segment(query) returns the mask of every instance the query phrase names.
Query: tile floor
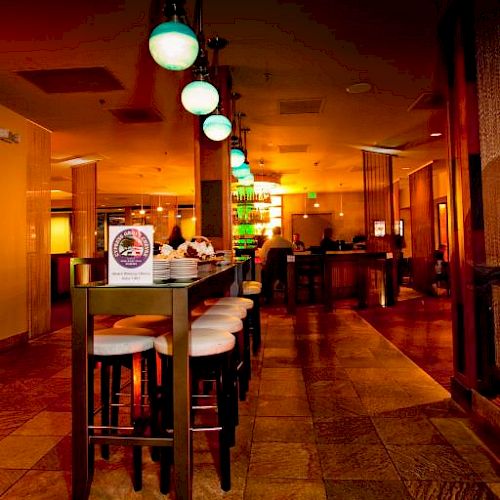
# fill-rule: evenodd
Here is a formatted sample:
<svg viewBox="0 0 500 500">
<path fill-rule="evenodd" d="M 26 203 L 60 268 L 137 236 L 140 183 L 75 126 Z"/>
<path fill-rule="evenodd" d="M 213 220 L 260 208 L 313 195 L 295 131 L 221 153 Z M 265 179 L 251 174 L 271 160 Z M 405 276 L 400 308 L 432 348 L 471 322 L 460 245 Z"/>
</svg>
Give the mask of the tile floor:
<svg viewBox="0 0 500 500">
<path fill-rule="evenodd" d="M 236 445 L 232 452 L 232 490 L 225 494 L 220 491 L 214 465 L 216 454 L 213 437 L 197 433 L 195 437 L 194 499 L 298 499 L 302 500 L 339 499 L 492 499 L 500 497 L 500 462 L 494 457 L 494 436 L 479 439 L 469 418 L 450 401 L 449 393 L 396 348 L 355 311 L 345 308 L 326 315 L 317 306 L 301 307 L 295 317 L 286 316 L 283 307 L 263 308 L 263 348 L 253 362 L 253 376 L 247 401 L 242 404 Z M 23 348 L 0 353 L 0 499 L 64 499 L 70 497 L 71 443 L 70 434 L 70 328 L 64 328 Z M 133 493 L 130 476 L 131 453 L 128 448 L 114 447 L 108 463 L 97 456 L 91 499 L 167 498 L 158 492 L 158 468 L 144 449 L 144 487 L 141 492 Z"/>
</svg>

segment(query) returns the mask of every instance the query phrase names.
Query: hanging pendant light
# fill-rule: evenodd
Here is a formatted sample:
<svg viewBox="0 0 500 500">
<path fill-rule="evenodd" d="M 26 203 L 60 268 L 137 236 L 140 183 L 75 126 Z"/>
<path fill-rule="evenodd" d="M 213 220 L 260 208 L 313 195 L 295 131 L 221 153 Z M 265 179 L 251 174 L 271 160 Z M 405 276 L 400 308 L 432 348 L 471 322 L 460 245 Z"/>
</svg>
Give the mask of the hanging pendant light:
<svg viewBox="0 0 500 500">
<path fill-rule="evenodd" d="M 206 118 L 203 124 L 203 130 L 206 136 L 210 139 L 214 141 L 222 141 L 228 138 L 230 134 L 232 129 L 232 125 L 229 119 L 225 116 L 220 114 L 214 113 Z"/>
<path fill-rule="evenodd" d="M 222 106 L 219 104 L 213 113 L 204 120 L 203 125 L 203 131 L 208 138 L 214 141 L 223 141 L 230 136 L 232 129 L 232 123 L 222 112 Z M 212 66 L 211 64 L 213 80 L 220 85 L 218 69 L 219 65 L 219 54 L 220 50 L 226 47 L 228 43 L 226 39 L 216 36 L 208 40 L 207 44 L 213 51 Z"/>
<path fill-rule="evenodd" d="M 199 49 L 196 61 L 193 70 L 195 79 L 184 87 L 181 94 L 181 102 L 185 109 L 191 113 L 199 116 L 209 114 L 215 110 L 219 102 L 219 94 L 215 86 L 209 82 L 208 60 L 206 52 L 205 41 L 203 30 L 203 19 L 202 0 L 197 0 L 196 5 L 197 27 L 197 33 Z"/>
<path fill-rule="evenodd" d="M 248 186 L 254 184 L 254 175 L 251 173 L 250 173 L 239 179 L 239 183 L 243 185 Z"/>
<path fill-rule="evenodd" d="M 245 155 L 243 151 L 239 148 L 232 148 L 230 152 L 230 162 L 231 166 L 233 169 L 240 166 L 244 164 L 245 160 Z"/>
<path fill-rule="evenodd" d="M 215 110 L 219 102 L 219 94 L 216 88 L 202 76 L 200 74 L 200 78 L 186 85 L 181 94 L 181 101 L 185 109 L 191 113 L 197 115 L 206 115 Z"/>
<path fill-rule="evenodd" d="M 195 61 L 199 51 L 199 43 L 196 35 L 192 29 L 185 22 L 185 11 L 183 7 L 184 0 L 178 0 L 176 1 L 167 1 L 165 7 L 164 14 L 168 21 L 160 24 L 152 31 L 149 40 L 149 49 L 152 57 L 160 66 L 166 69 L 176 71 L 181 71 L 190 67 Z"/>
<path fill-rule="evenodd" d="M 232 173 L 236 178 L 240 179 L 250 174 L 250 167 L 248 163 L 244 163 L 236 167 L 232 168 Z"/>
</svg>

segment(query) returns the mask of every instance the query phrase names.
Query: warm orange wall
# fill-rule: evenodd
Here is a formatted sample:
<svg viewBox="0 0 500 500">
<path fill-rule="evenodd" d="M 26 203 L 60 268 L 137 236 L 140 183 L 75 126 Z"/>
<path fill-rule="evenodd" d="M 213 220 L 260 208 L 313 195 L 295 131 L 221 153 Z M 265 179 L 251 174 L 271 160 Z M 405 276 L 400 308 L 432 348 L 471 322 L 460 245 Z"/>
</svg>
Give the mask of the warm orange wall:
<svg viewBox="0 0 500 500">
<path fill-rule="evenodd" d="M 2 219 L 2 232 L 5 244 L 0 245 L 0 271 L 2 279 L 0 281 L 0 340 L 15 335 L 27 332 L 27 299 L 26 276 L 26 176 L 27 154 L 26 133 L 26 120 L 15 113 L 0 105 L 0 126 L 20 135 L 20 144 L 10 144 L 0 141 L 0 157 L 2 168 L 2 205 L 5 213 Z"/>
<path fill-rule="evenodd" d="M 365 233 L 364 216 L 364 199 L 363 192 L 348 192 L 342 193 L 342 208 L 344 213 L 344 217 L 339 217 L 340 207 L 340 193 L 322 193 L 318 192 L 315 200 L 307 200 L 307 211 L 309 214 L 320 213 L 332 213 L 332 225 L 334 232 L 334 238 L 347 241 L 351 241 L 353 236 Z M 285 237 L 291 239 L 291 218 L 292 214 L 304 214 L 304 202 L 305 194 L 294 195 L 283 195 L 283 225 Z M 314 208 L 313 204 L 316 201 L 320 203 L 320 208 Z"/>
</svg>

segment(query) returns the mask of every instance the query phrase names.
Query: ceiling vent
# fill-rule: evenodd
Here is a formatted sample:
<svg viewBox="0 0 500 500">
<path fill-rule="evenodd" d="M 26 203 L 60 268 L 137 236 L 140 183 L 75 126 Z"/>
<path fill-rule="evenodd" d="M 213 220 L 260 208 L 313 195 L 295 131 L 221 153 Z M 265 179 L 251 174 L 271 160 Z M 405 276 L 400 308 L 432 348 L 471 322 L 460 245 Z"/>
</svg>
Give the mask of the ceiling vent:
<svg viewBox="0 0 500 500">
<path fill-rule="evenodd" d="M 119 108 L 108 110 L 121 122 L 127 124 L 148 123 L 159 122 L 163 121 L 163 119 L 159 112 L 153 108 L 148 107 L 146 108 Z"/>
<path fill-rule="evenodd" d="M 323 99 L 305 99 L 303 100 L 283 100 L 279 101 L 279 112 L 281 115 L 294 114 L 302 114 L 309 113 L 318 114 L 322 109 Z"/>
<path fill-rule="evenodd" d="M 66 93 L 89 92 L 104 92 L 125 89 L 120 81 L 105 67 L 81 67 L 77 68 L 19 71 L 17 74 L 47 93 Z"/>
<path fill-rule="evenodd" d="M 288 153 L 304 153 L 308 151 L 309 147 L 309 145 L 305 144 L 300 144 L 296 145 L 279 145 L 279 151 L 281 154 Z"/>
<path fill-rule="evenodd" d="M 444 104 L 444 100 L 442 95 L 436 92 L 429 92 L 422 92 L 413 103 L 409 106 L 408 111 L 419 110 L 433 110 L 442 108 Z"/>
</svg>

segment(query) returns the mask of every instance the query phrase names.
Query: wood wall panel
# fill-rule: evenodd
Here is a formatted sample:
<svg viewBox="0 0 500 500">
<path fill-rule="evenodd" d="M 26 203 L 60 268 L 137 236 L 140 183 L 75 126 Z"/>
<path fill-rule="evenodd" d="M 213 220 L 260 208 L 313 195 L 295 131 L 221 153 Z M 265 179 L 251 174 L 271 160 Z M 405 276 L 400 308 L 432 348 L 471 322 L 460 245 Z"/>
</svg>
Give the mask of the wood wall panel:
<svg viewBox="0 0 500 500">
<path fill-rule="evenodd" d="M 27 277 L 28 323 L 29 337 L 33 338 L 50 330 L 51 299 L 50 294 L 50 219 L 51 215 L 50 180 L 51 171 L 50 162 L 50 132 L 30 122 L 27 127 L 26 139 L 28 144 L 27 157 L 27 191 L 26 195 L 27 209 Z"/>
<path fill-rule="evenodd" d="M 434 211 L 432 181 L 433 177 L 432 170 L 432 163 L 409 176 L 411 221 L 412 269 L 413 282 L 415 289 L 419 290 L 426 293 L 430 293 L 432 289 L 433 263 L 433 252 L 435 248 L 434 237 Z"/>
</svg>

